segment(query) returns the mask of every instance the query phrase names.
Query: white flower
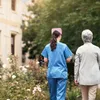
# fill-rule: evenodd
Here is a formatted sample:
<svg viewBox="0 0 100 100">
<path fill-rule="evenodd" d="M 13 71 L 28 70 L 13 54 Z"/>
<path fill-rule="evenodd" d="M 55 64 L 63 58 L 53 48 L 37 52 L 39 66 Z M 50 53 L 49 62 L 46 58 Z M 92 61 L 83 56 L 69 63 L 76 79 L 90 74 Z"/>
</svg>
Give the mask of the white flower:
<svg viewBox="0 0 100 100">
<path fill-rule="evenodd" d="M 36 64 L 39 64 L 39 61 L 37 61 Z"/>
<path fill-rule="evenodd" d="M 39 85 L 37 85 L 37 89 L 40 93 L 42 91 Z"/>
<path fill-rule="evenodd" d="M 9 100 L 11 99 L 6 99 Z"/>
<path fill-rule="evenodd" d="M 34 87 L 34 91 L 33 89 L 32 94 L 36 94 L 35 93 L 37 89 L 37 87 Z"/>
<path fill-rule="evenodd" d="M 29 44 L 32 42 L 28 41 L 28 45 Z"/>
<path fill-rule="evenodd" d="M 26 65 L 26 68 L 29 68 L 29 65 Z"/>
<path fill-rule="evenodd" d="M 15 81 L 16 84 L 19 84 L 17 83 L 19 82 Z"/>
<path fill-rule="evenodd" d="M 21 69 L 25 66 L 19 66 L 20 70 Z"/>
<path fill-rule="evenodd" d="M 36 91 L 35 92 L 33 89 L 32 94 L 35 94 Z"/>
<path fill-rule="evenodd" d="M 36 16 L 32 14 L 31 17 L 31 18 L 35 18 Z"/>
<path fill-rule="evenodd" d="M 5 75 L 3 75 L 2 78 L 4 81 L 7 80 L 7 76 Z"/>
<path fill-rule="evenodd" d="M 3 68 L 7 68 L 7 65 L 5 64 L 3 64 Z"/>
<path fill-rule="evenodd" d="M 7 58 L 7 61 L 11 60 L 9 59 L 11 58 Z"/>
<path fill-rule="evenodd" d="M 16 77 L 16 75 L 12 75 L 12 79 L 15 79 Z"/>
<path fill-rule="evenodd" d="M 23 66 L 22 70 L 25 74 L 27 71 L 28 70 L 24 67 Z"/>
<path fill-rule="evenodd" d="M 37 91 L 41 92 L 42 91 L 39 84 L 38 86 L 37 84 L 36 88 L 35 86 L 32 92 L 32 94 L 35 94 L 36 90 Z"/>
<path fill-rule="evenodd" d="M 46 82 L 45 80 L 45 84 L 48 84 L 47 80 Z"/>
<path fill-rule="evenodd" d="M 29 89 L 27 89 L 27 91 L 32 91 Z"/>
<path fill-rule="evenodd" d="M 37 87 L 34 87 L 34 91 L 38 90 L 37 89 Z"/>
<path fill-rule="evenodd" d="M 28 24 L 28 23 L 29 22 L 25 21 L 25 25 L 27 28 Z"/>
<path fill-rule="evenodd" d="M 21 66 L 19 67 L 22 72 L 25 73 L 27 72 L 27 69 L 23 66 Z"/>
<path fill-rule="evenodd" d="M 12 60 L 9 60 L 9 63 L 12 63 Z"/>
</svg>

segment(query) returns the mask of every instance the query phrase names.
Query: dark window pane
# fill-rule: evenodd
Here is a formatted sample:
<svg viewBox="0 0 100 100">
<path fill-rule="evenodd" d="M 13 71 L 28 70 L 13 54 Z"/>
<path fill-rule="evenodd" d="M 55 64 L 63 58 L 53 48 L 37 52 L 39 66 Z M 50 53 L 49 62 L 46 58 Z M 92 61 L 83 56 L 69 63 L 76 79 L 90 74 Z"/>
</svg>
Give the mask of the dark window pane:
<svg viewBox="0 0 100 100">
<path fill-rule="evenodd" d="M 15 52 L 15 35 L 11 35 L 11 52 L 14 56 Z"/>
<path fill-rule="evenodd" d="M 15 12 L 16 8 L 16 0 L 11 0 L 11 6 L 12 10 L 14 10 Z"/>
</svg>

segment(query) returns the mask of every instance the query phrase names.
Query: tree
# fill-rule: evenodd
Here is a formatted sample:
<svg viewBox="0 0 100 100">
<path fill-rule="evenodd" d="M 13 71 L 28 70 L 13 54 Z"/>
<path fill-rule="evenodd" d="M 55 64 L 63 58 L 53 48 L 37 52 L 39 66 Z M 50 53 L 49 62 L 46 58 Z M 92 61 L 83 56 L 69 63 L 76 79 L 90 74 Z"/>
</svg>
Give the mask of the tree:
<svg viewBox="0 0 100 100">
<path fill-rule="evenodd" d="M 62 42 L 65 42 L 71 49 L 75 54 L 76 48 L 82 44 L 81 37 L 81 32 L 85 29 L 90 29 L 94 34 L 94 38 L 93 43 L 99 46 L 100 46 L 100 42 L 99 44 L 100 38 L 100 29 L 99 31 L 100 25 L 100 1 L 98 0 L 83 0 L 85 1 L 79 0 L 42 0 L 42 2 L 40 3 L 35 3 L 35 5 L 31 7 L 29 7 L 29 11 L 32 11 L 34 15 L 35 13 L 35 18 L 29 20 L 29 25 L 25 31 L 24 32 L 23 36 L 23 40 L 26 44 L 26 45 L 23 49 L 23 51 L 27 52 L 25 51 L 29 50 L 24 48 L 30 48 L 30 55 L 31 57 L 36 54 L 40 54 L 42 50 L 47 43 L 49 43 L 51 35 L 51 28 L 56 27 L 61 27 L 63 30 L 63 35 Z M 28 44 L 28 41 L 32 41 L 30 42 Z"/>
</svg>

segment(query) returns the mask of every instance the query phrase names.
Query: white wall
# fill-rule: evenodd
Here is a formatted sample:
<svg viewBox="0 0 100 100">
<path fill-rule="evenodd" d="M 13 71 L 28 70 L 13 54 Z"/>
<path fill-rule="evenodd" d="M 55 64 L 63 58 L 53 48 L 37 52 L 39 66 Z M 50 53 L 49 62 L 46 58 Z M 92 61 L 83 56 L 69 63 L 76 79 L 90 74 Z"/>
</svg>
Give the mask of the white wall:
<svg viewBox="0 0 100 100">
<path fill-rule="evenodd" d="M 23 4 L 21 0 L 16 0 L 17 2 L 15 3 L 17 3 L 16 7 L 16 11 L 12 11 L 11 6 L 11 0 L 1 0 L 0 13 L 0 32 L 1 30 L 0 36 L 1 40 L 0 44 L 1 42 L 0 47 L 0 52 L 1 58 L 4 63 L 7 63 L 7 58 L 10 53 L 11 55 L 11 34 L 15 34 L 15 55 L 18 55 L 19 59 L 19 64 L 21 64 L 22 50 L 22 28 L 21 30 L 22 18 Z"/>
</svg>

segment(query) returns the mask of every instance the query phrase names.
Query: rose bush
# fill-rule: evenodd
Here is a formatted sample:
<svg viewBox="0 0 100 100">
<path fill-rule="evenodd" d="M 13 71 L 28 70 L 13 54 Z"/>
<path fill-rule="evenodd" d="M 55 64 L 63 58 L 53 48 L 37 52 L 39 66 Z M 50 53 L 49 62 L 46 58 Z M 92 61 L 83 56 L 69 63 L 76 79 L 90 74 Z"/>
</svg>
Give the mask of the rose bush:
<svg viewBox="0 0 100 100">
<path fill-rule="evenodd" d="M 10 58 L 6 58 L 11 62 L 9 62 L 9 66 L 8 66 L 4 64 L 3 63 L 1 67 L 0 68 L 0 100 L 50 100 L 49 97 L 48 83 L 46 77 L 46 72 L 47 68 L 45 67 L 36 67 L 36 68 L 29 65 L 21 66 L 18 67 L 17 62 L 17 60 L 15 56 L 11 55 Z M 79 88 L 75 87 L 73 83 L 69 83 L 68 81 L 67 94 L 66 92 L 67 96 L 67 100 L 81 100 L 81 94 Z M 99 100 L 100 98 L 100 93 L 99 93 L 100 91 L 98 91 L 97 95 L 97 99 L 95 100 Z"/>
</svg>

